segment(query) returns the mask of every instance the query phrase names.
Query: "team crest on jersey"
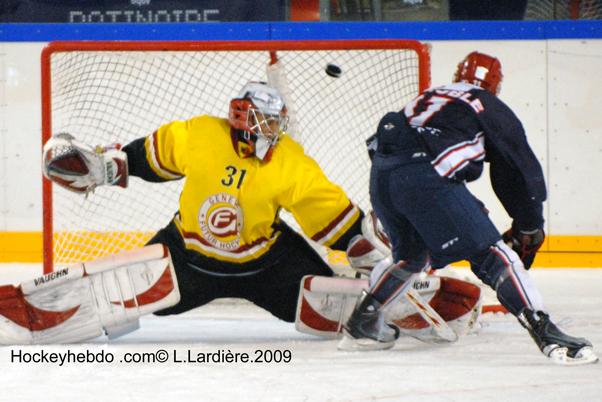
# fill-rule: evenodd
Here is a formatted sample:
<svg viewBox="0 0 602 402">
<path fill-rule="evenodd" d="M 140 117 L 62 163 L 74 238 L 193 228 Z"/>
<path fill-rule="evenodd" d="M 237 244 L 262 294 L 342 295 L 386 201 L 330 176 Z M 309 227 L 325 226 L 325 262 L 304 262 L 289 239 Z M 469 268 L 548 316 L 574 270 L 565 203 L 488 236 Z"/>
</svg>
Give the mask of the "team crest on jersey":
<svg viewBox="0 0 602 402">
<path fill-rule="evenodd" d="M 242 210 L 236 197 L 226 193 L 221 193 L 212 196 L 203 202 L 199 212 L 199 218 L 200 228 L 204 238 L 214 247 L 224 250 L 232 250 L 237 249 L 240 245 L 240 234 L 243 224 L 243 217 Z"/>
</svg>

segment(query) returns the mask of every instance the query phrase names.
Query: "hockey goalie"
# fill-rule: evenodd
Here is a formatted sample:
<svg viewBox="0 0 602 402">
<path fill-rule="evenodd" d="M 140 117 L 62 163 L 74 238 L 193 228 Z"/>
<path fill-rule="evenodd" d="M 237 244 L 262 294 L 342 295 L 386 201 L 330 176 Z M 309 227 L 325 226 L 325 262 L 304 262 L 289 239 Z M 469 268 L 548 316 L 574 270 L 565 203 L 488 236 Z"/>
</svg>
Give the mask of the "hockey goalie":
<svg viewBox="0 0 602 402">
<path fill-rule="evenodd" d="M 138 329 L 140 316 L 152 313 L 176 304 L 180 299 L 174 268 L 167 248 L 162 245 L 152 245 L 143 248 L 70 266 L 23 283 L 17 287 L 10 285 L 0 286 L 0 344 L 46 344 L 79 342 L 105 335 L 112 339 Z M 412 291 L 389 310 L 386 319 L 403 334 L 428 342 L 451 342 L 475 327 L 480 312 L 480 290 L 478 286 L 455 278 L 427 276 L 415 280 Z M 361 292 L 368 288 L 368 279 L 307 275 L 302 279 L 297 307 L 296 328 L 301 332 L 328 338 L 337 338 L 341 333 L 342 325 L 353 309 Z M 381 261 L 374 270 L 390 263 L 365 237 L 361 236 L 350 243 L 351 262 L 358 271 L 369 275 L 376 254 Z"/>
</svg>

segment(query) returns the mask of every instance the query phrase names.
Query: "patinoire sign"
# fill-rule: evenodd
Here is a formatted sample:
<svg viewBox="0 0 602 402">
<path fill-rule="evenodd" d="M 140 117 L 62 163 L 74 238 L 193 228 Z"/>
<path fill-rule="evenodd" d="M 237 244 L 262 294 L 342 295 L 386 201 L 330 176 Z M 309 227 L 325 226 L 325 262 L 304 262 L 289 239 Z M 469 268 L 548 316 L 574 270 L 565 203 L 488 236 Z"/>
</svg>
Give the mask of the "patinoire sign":
<svg viewBox="0 0 602 402">
<path fill-rule="evenodd" d="M 226 2 L 219 0 L 107 0 L 100 2 L 93 0 L 3 0 L 0 4 L 0 22 L 42 22 L 65 23 L 135 23 L 192 22 L 247 21 L 277 21 L 285 19 L 285 0 L 230 0 Z"/>
</svg>

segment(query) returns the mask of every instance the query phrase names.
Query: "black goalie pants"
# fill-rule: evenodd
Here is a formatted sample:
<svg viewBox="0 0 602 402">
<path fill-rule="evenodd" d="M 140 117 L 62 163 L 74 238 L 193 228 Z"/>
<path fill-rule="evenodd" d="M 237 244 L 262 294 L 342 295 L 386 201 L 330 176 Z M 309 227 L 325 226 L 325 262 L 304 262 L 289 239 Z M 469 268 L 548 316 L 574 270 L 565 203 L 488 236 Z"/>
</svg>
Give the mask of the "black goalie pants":
<svg viewBox="0 0 602 402">
<path fill-rule="evenodd" d="M 281 222 L 276 229 L 282 232 L 271 250 L 257 259 L 243 264 L 228 263 L 209 258 L 198 253 L 185 249 L 181 236 L 172 222 L 153 237 L 148 244 L 163 243 L 169 248 L 175 269 L 181 297 L 180 302 L 174 306 L 154 313 L 158 315 L 180 314 L 219 298 L 240 298 L 245 299 L 266 310 L 275 316 L 287 322 L 294 322 L 300 283 L 303 276 L 310 275 L 332 276 L 333 272 L 311 246 L 297 233 L 285 224 Z"/>
</svg>

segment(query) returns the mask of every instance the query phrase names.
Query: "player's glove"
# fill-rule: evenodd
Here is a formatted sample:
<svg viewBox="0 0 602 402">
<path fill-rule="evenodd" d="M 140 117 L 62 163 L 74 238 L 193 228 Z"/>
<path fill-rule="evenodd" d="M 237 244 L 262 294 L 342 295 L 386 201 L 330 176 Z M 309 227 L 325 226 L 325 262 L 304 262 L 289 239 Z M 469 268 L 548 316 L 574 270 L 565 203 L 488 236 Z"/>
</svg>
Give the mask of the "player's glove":
<svg viewBox="0 0 602 402">
<path fill-rule="evenodd" d="M 43 172 L 46 178 L 73 192 L 82 193 L 88 193 L 94 190 L 99 185 L 116 185 L 127 188 L 128 180 L 127 154 L 120 150 L 121 146 L 117 144 L 102 147 L 98 146 L 94 148 L 80 142 L 68 133 L 60 133 L 48 140 L 43 149 Z"/>
<path fill-rule="evenodd" d="M 522 261 L 525 269 L 529 269 L 533 262 L 537 252 L 543 243 L 546 235 L 542 229 L 526 230 L 515 230 L 511 228 L 502 234 L 503 241 L 517 253 Z"/>
</svg>

